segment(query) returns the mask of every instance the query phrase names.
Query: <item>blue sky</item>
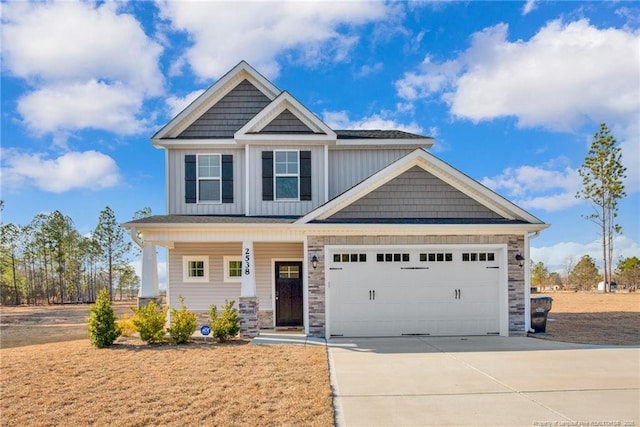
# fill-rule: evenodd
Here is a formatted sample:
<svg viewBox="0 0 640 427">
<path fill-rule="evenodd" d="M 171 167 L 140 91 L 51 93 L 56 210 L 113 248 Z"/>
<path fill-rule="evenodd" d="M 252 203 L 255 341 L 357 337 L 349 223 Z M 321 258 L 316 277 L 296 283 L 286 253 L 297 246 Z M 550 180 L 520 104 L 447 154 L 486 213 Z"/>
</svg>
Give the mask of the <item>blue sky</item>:
<svg viewBox="0 0 640 427">
<path fill-rule="evenodd" d="M 288 91 L 334 129 L 402 129 L 436 137 L 432 153 L 553 225 L 532 242 L 532 258 L 560 271 L 568 258 L 590 254 L 599 261 L 601 249 L 596 227 L 582 216 L 591 212 L 591 206 L 573 197 L 582 184 L 577 171 L 601 122 L 606 122 L 621 146 L 628 177 L 625 183 L 628 196 L 619 204 L 619 221 L 625 233 L 615 240 L 616 256 L 639 256 L 640 70 L 640 4 L 633 2 L 323 2 L 87 2 L 62 1 L 56 2 L 2 2 L 2 102 L 1 197 L 5 204 L 2 221 L 25 225 L 38 213 L 59 210 L 71 217 L 80 233 L 91 232 L 102 209 L 109 204 L 122 222 L 147 205 L 157 214 L 164 214 L 164 154 L 151 146 L 150 135 L 243 58 L 278 86 Z"/>
</svg>

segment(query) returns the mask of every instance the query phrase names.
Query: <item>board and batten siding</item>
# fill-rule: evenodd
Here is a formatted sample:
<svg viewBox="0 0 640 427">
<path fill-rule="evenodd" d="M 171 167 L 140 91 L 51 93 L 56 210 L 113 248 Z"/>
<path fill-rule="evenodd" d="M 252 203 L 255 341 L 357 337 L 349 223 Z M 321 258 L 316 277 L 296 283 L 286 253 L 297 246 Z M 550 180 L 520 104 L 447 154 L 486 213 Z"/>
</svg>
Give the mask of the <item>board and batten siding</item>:
<svg viewBox="0 0 640 427">
<path fill-rule="evenodd" d="M 229 243 L 176 243 L 175 248 L 168 251 L 169 303 L 171 307 L 179 308 L 179 299 L 182 295 L 185 304 L 188 309 L 195 312 L 206 312 L 213 303 L 220 308 L 227 300 L 236 300 L 236 309 L 239 299 L 241 286 L 240 282 L 224 282 L 224 256 L 237 256 L 241 259 L 242 251 L 242 242 L 231 242 Z M 303 259 L 303 242 L 274 243 L 268 242 L 254 242 L 256 290 L 260 311 L 268 311 L 273 310 L 273 293 L 275 278 L 274 261 L 298 261 Z M 209 262 L 209 281 L 204 283 L 184 283 L 183 278 L 183 256 L 208 256 Z"/>
<path fill-rule="evenodd" d="M 250 190 L 249 205 L 246 213 L 251 216 L 301 216 L 309 212 L 325 202 L 324 197 L 324 146 L 288 145 L 256 145 L 249 148 L 249 181 L 252 185 Z M 262 201 L 262 151 L 282 150 L 311 151 L 311 201 Z"/>
<path fill-rule="evenodd" d="M 329 200 L 352 187 L 395 161 L 403 157 L 415 149 L 340 149 L 338 150 L 329 150 Z"/>
<path fill-rule="evenodd" d="M 244 150 L 221 150 L 213 148 L 210 149 L 168 149 L 168 160 L 167 169 L 169 190 L 168 195 L 168 214 L 173 215 L 239 215 L 244 214 L 244 184 L 245 172 Z M 233 155 L 233 203 L 185 203 L 185 155 L 195 155 L 198 154 L 228 154 Z"/>
<path fill-rule="evenodd" d="M 443 218 L 486 219 L 500 219 L 499 215 L 430 173 L 416 166 L 371 192 L 335 214 L 332 219 L 363 218 Z"/>
</svg>

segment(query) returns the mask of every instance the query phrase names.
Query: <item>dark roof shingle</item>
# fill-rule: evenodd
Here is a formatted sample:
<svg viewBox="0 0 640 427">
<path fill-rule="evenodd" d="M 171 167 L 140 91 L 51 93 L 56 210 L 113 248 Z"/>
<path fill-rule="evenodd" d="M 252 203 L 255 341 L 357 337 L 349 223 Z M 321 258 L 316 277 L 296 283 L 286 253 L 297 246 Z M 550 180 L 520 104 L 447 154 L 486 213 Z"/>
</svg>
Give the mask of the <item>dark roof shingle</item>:
<svg viewBox="0 0 640 427">
<path fill-rule="evenodd" d="M 337 139 L 432 139 L 431 137 L 420 135 L 398 130 L 334 130 L 337 136 Z"/>
</svg>

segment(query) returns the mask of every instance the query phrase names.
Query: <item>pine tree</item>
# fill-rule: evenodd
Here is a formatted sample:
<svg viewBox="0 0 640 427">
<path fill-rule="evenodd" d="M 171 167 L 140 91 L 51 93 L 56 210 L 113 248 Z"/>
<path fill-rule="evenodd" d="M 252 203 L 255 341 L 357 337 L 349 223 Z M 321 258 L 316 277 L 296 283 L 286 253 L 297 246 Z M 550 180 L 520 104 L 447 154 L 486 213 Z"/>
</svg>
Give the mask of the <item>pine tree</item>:
<svg viewBox="0 0 640 427">
<path fill-rule="evenodd" d="M 596 223 L 599 228 L 602 239 L 603 267 L 603 280 L 606 287 L 611 281 L 611 268 L 613 253 L 613 236 L 622 232 L 621 227 L 616 222 L 618 201 L 625 196 L 623 181 L 626 169 L 621 162 L 621 151 L 615 139 L 611 134 L 607 126 L 603 123 L 596 134 L 583 164 L 578 171 L 583 181 L 583 189 L 578 192 L 576 196 L 592 203 L 595 212 L 585 217 Z"/>
<path fill-rule="evenodd" d="M 125 240 L 125 234 L 124 230 L 118 223 L 112 209 L 108 206 L 100 212 L 99 220 L 93 235 L 101 250 L 101 254 L 105 257 L 106 264 L 108 268 L 109 296 L 113 302 L 113 294 L 114 272 L 117 265 L 123 263 L 126 254 L 131 248 L 131 243 Z"/>
</svg>

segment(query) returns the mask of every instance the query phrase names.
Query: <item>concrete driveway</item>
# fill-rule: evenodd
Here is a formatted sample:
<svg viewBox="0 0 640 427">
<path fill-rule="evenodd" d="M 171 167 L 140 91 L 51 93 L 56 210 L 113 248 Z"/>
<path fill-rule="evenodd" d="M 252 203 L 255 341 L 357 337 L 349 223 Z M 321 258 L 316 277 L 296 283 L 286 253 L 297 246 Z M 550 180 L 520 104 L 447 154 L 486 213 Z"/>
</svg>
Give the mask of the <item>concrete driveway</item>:
<svg viewBox="0 0 640 427">
<path fill-rule="evenodd" d="M 517 337 L 508 338 L 500 337 L 401 337 L 395 338 L 330 339 L 328 343 L 329 358 L 337 426 L 585 426 L 640 426 L 640 347 L 601 347 L 552 342 L 533 338 Z"/>
</svg>

